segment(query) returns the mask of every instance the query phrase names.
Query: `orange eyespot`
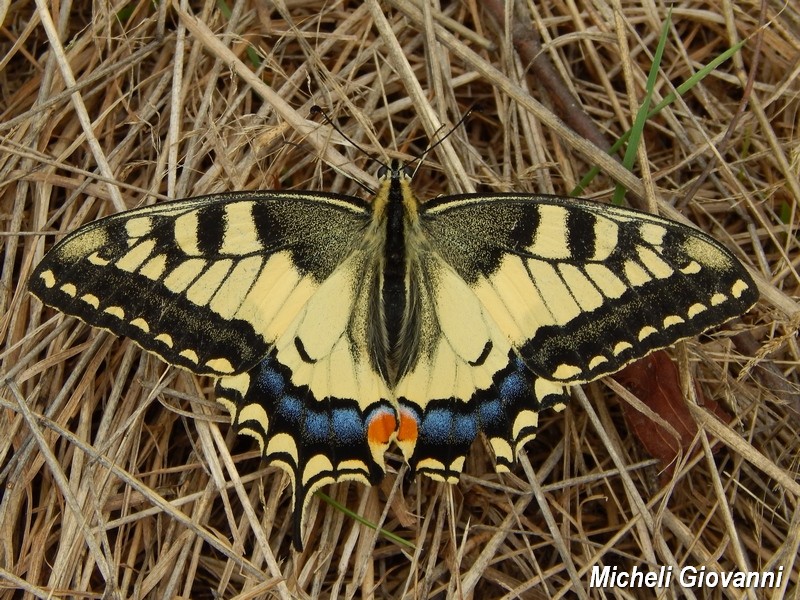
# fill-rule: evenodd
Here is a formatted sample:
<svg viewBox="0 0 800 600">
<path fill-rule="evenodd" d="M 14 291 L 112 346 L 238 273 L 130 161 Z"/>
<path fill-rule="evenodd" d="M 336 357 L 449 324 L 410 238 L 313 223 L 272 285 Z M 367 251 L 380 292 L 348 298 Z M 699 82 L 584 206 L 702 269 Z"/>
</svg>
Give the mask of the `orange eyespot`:
<svg viewBox="0 0 800 600">
<path fill-rule="evenodd" d="M 368 427 L 368 440 L 371 445 L 387 445 L 397 428 L 397 422 L 393 414 L 388 411 L 380 411 L 369 420 Z"/>
<path fill-rule="evenodd" d="M 418 423 L 413 413 L 409 411 L 400 409 L 400 425 L 397 437 L 398 442 L 407 442 L 405 441 L 415 442 L 418 437 Z"/>
</svg>

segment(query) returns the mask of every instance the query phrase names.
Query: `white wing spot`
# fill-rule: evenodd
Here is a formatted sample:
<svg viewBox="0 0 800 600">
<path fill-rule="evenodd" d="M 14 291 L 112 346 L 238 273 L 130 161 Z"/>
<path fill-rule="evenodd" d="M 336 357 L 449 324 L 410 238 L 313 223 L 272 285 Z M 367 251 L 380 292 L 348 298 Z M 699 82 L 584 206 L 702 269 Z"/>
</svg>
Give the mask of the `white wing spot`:
<svg viewBox="0 0 800 600">
<path fill-rule="evenodd" d="M 749 286 L 741 279 L 737 280 L 731 288 L 731 294 L 736 298 L 740 298 L 743 293 L 747 290 Z"/>
<path fill-rule="evenodd" d="M 677 325 L 686 322 L 683 318 L 677 315 L 671 315 L 664 318 L 663 325 L 665 329 L 675 325 Z"/>
<path fill-rule="evenodd" d="M 711 301 L 711 305 L 713 306 L 717 306 L 727 301 L 727 296 L 721 293 L 717 293 L 712 296 Z"/>
<path fill-rule="evenodd" d="M 173 347 L 173 340 L 171 336 L 167 334 L 163 333 L 156 336 L 155 340 L 161 342 L 167 346 L 171 348 Z"/>
<path fill-rule="evenodd" d="M 121 307 L 117 306 L 109 306 L 103 310 L 104 312 L 121 320 L 125 318 L 125 312 Z"/>
<path fill-rule="evenodd" d="M 651 335 L 652 335 L 658 332 L 654 327 L 650 326 L 645 326 L 639 331 L 638 336 L 638 341 L 642 341 Z"/>
<path fill-rule="evenodd" d="M 125 224 L 126 232 L 129 237 L 134 238 L 139 238 L 151 232 L 152 228 L 152 218 L 144 216 L 130 219 Z"/>
<path fill-rule="evenodd" d="M 489 440 L 493 451 L 496 457 L 511 462 L 515 459 L 511 445 L 503 438 L 494 437 Z"/>
<path fill-rule="evenodd" d="M 552 376 L 557 379 L 564 380 L 570 379 L 579 374 L 580 374 L 581 370 L 578 366 L 566 364 L 560 364 L 553 372 Z"/>
<path fill-rule="evenodd" d="M 297 446 L 295 440 L 288 434 L 282 433 L 274 436 L 269 442 L 265 453 L 267 456 L 280 453 L 287 454 L 291 457 L 296 465 L 299 459 Z"/>
<path fill-rule="evenodd" d="M 619 356 L 622 353 L 632 348 L 631 344 L 627 342 L 620 342 L 615 345 L 612 352 L 615 356 Z"/>
<path fill-rule="evenodd" d="M 244 406 L 237 414 L 237 423 L 241 424 L 250 421 L 256 421 L 267 433 L 269 426 L 269 418 L 267 413 L 261 405 L 255 403 L 251 403 Z"/>
<path fill-rule="evenodd" d="M 194 351 L 186 349 L 180 352 L 178 355 L 196 364 L 199 360 L 198 355 Z"/>
<path fill-rule="evenodd" d="M 517 416 L 514 421 L 512 429 L 512 439 L 517 440 L 523 431 L 529 428 L 537 428 L 539 418 L 537 412 L 532 410 L 522 410 Z"/>
<path fill-rule="evenodd" d="M 221 358 L 211 359 L 205 363 L 209 368 L 219 373 L 231 373 L 235 371 L 231 363 L 227 359 Z"/>
<path fill-rule="evenodd" d="M 80 298 L 85 302 L 97 310 L 99 307 L 99 299 L 97 296 L 90 294 L 85 294 Z"/>
<path fill-rule="evenodd" d="M 589 369 L 592 370 L 609 361 L 605 356 L 597 355 L 590 360 L 588 364 Z"/>
<path fill-rule="evenodd" d="M 458 473 L 462 472 L 464 467 L 465 461 L 465 456 L 459 456 L 450 463 L 449 469 Z"/>
<path fill-rule="evenodd" d="M 688 309 L 687 314 L 691 319 L 708 309 L 706 306 L 700 303 L 695 303 Z"/>
<path fill-rule="evenodd" d="M 356 471 L 358 470 L 363 471 L 365 475 L 369 475 L 369 467 L 364 461 L 355 459 L 343 460 L 337 464 L 337 469 L 341 471 Z M 367 478 L 353 475 L 353 479 L 361 482 L 367 485 L 371 485 Z"/>
<path fill-rule="evenodd" d="M 232 421 L 235 417 L 237 409 L 237 405 L 233 402 L 226 398 L 220 396 L 216 396 L 216 401 L 228 410 Z"/>
<path fill-rule="evenodd" d="M 666 229 L 658 225 L 651 223 L 641 223 L 639 229 L 640 235 L 647 243 L 655 246 L 659 246 L 663 244 L 663 240 L 666 233 Z"/>
<path fill-rule="evenodd" d="M 458 482 L 458 478 L 454 476 L 445 477 L 441 474 L 447 470 L 443 462 L 431 458 L 427 458 L 419 461 L 417 465 L 417 470 L 426 472 L 424 474 L 434 480 L 453 484 Z"/>
<path fill-rule="evenodd" d="M 77 293 L 76 285 L 69 283 L 60 286 L 61 291 L 69 296 L 74 298 Z"/>
<path fill-rule="evenodd" d="M 693 260 L 684 267 L 680 269 L 681 273 L 688 275 L 696 274 L 701 271 L 701 267 L 699 263 Z"/>
<path fill-rule="evenodd" d="M 40 276 L 44 283 L 47 288 L 52 288 L 55 284 L 56 280 L 54 274 L 50 269 L 41 273 Z"/>
<path fill-rule="evenodd" d="M 241 374 L 224 378 L 220 380 L 220 385 L 226 389 L 231 389 L 236 391 L 243 397 L 245 396 L 250 386 L 250 375 L 247 373 L 241 373 Z"/>
<path fill-rule="evenodd" d="M 564 389 L 563 385 L 558 383 L 541 378 L 537 378 L 534 384 L 534 393 L 537 400 L 541 402 L 546 397 L 550 395 L 563 395 Z"/>
<path fill-rule="evenodd" d="M 144 319 L 140 318 L 136 318 L 130 322 L 131 325 L 136 327 L 147 333 L 150 331 L 148 323 Z"/>
<path fill-rule="evenodd" d="M 319 475 L 325 473 L 329 473 L 333 471 L 333 465 L 330 459 L 325 454 L 317 454 L 309 459 L 306 464 L 302 474 L 302 483 L 304 486 Z M 334 481 L 332 476 L 326 476 L 319 481 L 323 482 Z"/>
</svg>

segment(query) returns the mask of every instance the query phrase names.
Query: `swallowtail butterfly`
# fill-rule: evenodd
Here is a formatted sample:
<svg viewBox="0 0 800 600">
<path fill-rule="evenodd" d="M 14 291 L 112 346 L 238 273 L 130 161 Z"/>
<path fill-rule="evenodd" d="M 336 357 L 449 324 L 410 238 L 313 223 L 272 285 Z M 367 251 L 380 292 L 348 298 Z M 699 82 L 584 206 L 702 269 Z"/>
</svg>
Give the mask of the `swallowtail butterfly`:
<svg viewBox="0 0 800 600">
<path fill-rule="evenodd" d="M 72 232 L 49 252 L 32 274 L 29 289 L 47 305 L 134 341 L 172 365 L 217 378 L 215 398 L 229 410 L 237 431 L 254 437 L 267 460 L 287 472 L 292 482 L 295 546 L 301 547 L 304 516 L 310 495 L 322 485 L 347 479 L 375 485 L 385 473 L 384 453 L 394 441 L 413 471 L 447 482 L 457 481 L 472 441 L 482 431 L 495 453 L 497 471 L 508 471 L 519 448 L 535 435 L 539 411 L 566 403 L 566 388 L 615 372 L 632 361 L 743 313 L 758 299 L 756 287 L 748 272 L 722 245 L 700 231 L 654 215 L 578 199 L 511 193 L 453 195 L 420 202 L 410 188 L 411 173 L 395 161 L 380 170 L 380 187 L 372 201 L 330 193 L 301 191 L 233 192 L 157 204 L 101 219 Z"/>
</svg>

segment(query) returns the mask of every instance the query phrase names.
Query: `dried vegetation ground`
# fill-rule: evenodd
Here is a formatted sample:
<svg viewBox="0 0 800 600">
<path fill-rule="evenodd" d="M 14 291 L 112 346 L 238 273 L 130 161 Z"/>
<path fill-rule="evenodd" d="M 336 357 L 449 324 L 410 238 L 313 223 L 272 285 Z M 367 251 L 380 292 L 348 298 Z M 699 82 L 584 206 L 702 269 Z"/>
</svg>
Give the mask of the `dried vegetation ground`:
<svg viewBox="0 0 800 600">
<path fill-rule="evenodd" d="M 215 2 L 0 2 L 0 190 L 2 235 L 0 441 L 0 598 L 24 597 L 347 598 L 548 598 L 653 597 L 653 590 L 590 589 L 592 567 L 702 566 L 711 571 L 784 569 L 783 588 L 771 591 L 666 588 L 659 597 L 798 597 L 800 533 L 798 349 L 795 334 L 798 295 L 800 16 L 794 3 L 686 1 L 674 9 L 654 92 L 656 103 L 739 42 L 742 48 L 647 123 L 633 172 L 604 152 L 634 121 L 667 11 L 663 3 L 518 2 L 515 15 L 502 13 L 513 3 L 440 0 L 234 2 L 229 11 Z M 44 308 L 24 288 L 32 268 L 63 234 L 96 218 L 147 203 L 220 191 L 263 188 L 324 189 L 360 195 L 355 179 L 374 185 L 374 164 L 308 111 L 314 103 L 326 108 L 346 133 L 373 154 L 410 159 L 477 101 L 483 108 L 428 157 L 414 183 L 421 196 L 478 189 L 568 193 L 593 165 L 602 169 L 583 194 L 607 201 L 617 181 L 629 189 L 626 202 L 694 223 L 733 250 L 757 277 L 763 298 L 748 315 L 672 350 L 684 377 L 729 411 L 731 422 L 721 426 L 701 407 L 688 410 L 701 427 L 669 471 L 646 453 L 621 413 L 630 400 L 610 379 L 586 386 L 564 413 L 542 414 L 540 436 L 527 446 L 513 475 L 497 476 L 485 443 L 475 444 L 460 485 L 451 488 L 431 481 L 402 482 L 396 456 L 383 486 L 335 485 L 328 493 L 357 514 L 382 525 L 414 545 L 409 547 L 379 535 L 318 498 L 313 502 L 305 552 L 290 550 L 290 499 L 282 473 L 261 463 L 250 441 L 232 436 L 225 412 L 212 401 L 211 381 L 171 369 L 135 346 Z"/>
</svg>

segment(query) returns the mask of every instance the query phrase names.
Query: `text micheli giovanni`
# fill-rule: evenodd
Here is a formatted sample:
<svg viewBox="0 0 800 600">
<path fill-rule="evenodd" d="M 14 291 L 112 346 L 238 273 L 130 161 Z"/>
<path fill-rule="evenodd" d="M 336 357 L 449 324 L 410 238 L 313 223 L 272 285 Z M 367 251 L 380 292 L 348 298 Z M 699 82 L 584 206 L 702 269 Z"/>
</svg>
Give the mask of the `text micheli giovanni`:
<svg viewBox="0 0 800 600">
<path fill-rule="evenodd" d="M 685 566 L 676 572 L 672 566 L 662 566 L 656 570 L 647 570 L 634 566 L 632 571 L 624 571 L 615 566 L 602 566 L 594 565 L 591 573 L 590 588 L 666 588 L 675 583 L 685 588 L 715 588 L 772 589 L 781 587 L 783 580 L 783 566 L 778 567 L 775 571 L 760 572 L 756 571 L 724 571 L 708 570 L 704 567 Z"/>
</svg>

